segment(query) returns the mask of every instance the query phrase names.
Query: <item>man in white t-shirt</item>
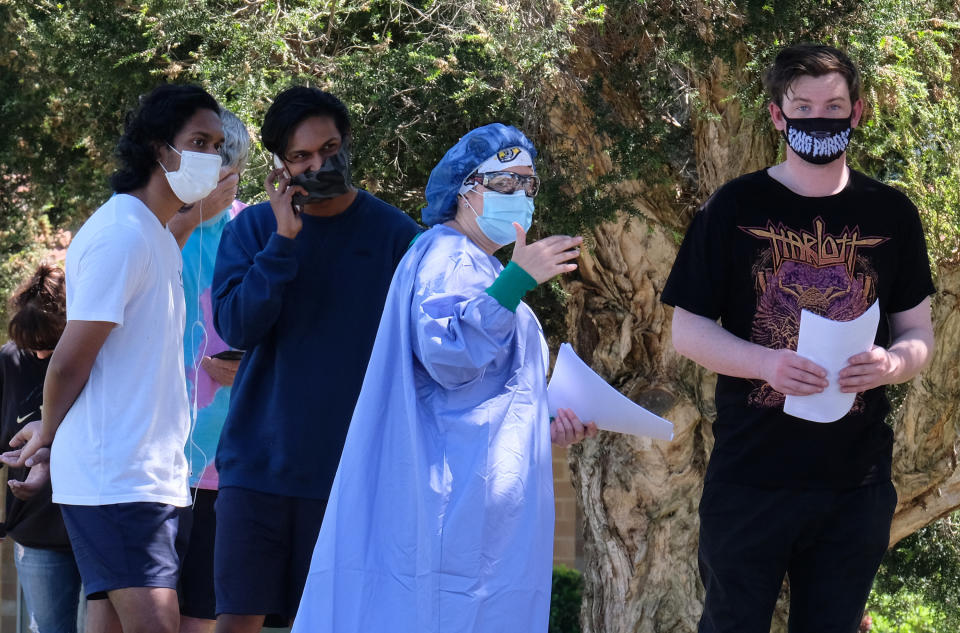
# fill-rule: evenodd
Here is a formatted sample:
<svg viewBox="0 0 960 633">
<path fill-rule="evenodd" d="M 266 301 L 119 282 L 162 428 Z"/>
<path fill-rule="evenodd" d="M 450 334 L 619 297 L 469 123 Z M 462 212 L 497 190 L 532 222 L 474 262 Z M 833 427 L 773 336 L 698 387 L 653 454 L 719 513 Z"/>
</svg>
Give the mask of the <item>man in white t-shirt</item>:
<svg viewBox="0 0 960 633">
<path fill-rule="evenodd" d="M 180 623 L 176 589 L 180 557 L 176 543 L 181 508 L 190 504 L 184 447 L 190 427 L 182 359 L 185 312 L 179 247 L 166 225 L 183 205 L 199 201 L 215 188 L 221 163 L 217 148 L 224 141 L 217 102 L 197 86 L 163 85 L 143 98 L 128 123 L 116 150 L 122 166 L 110 179 L 117 194 L 95 212 L 77 233 L 67 253 L 67 326 L 50 362 L 44 389 L 42 421 L 24 429 L 11 444 L 26 442 L 22 450 L 6 454 L 4 462 L 32 464 L 49 456 L 54 501 L 60 504 L 90 606 L 87 633 L 122 630 L 126 633 L 175 633 Z"/>
</svg>

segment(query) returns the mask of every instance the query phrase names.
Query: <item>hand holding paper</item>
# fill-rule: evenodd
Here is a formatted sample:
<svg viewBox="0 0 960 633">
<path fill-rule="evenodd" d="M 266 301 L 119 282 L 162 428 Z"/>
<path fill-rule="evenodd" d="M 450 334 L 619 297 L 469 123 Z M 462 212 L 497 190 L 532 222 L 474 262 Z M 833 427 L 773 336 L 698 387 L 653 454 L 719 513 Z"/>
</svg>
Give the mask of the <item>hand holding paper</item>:
<svg viewBox="0 0 960 633">
<path fill-rule="evenodd" d="M 597 426 L 603 430 L 647 436 L 663 440 L 673 440 L 673 427 L 672 423 L 648 411 L 621 394 L 581 360 L 569 344 L 563 343 L 560 348 L 556 364 L 548 388 L 549 411 L 555 415 L 559 408 L 571 409 L 582 419 L 595 421 Z"/>
<path fill-rule="evenodd" d="M 554 417 L 550 424 L 551 442 L 563 448 L 579 442 L 587 437 L 595 437 L 598 432 L 598 428 L 594 422 L 583 423 L 571 409 L 558 408 Z"/>
<path fill-rule="evenodd" d="M 855 355 L 848 360 L 850 364 L 839 373 L 839 383 L 842 391 L 849 393 L 862 392 L 883 385 L 890 384 L 892 376 L 896 375 L 897 370 L 903 362 L 901 358 L 882 347 L 874 345 L 871 350 Z"/>
<path fill-rule="evenodd" d="M 805 310 L 801 313 L 797 353 L 827 370 L 828 387 L 819 393 L 805 396 L 786 396 L 784 413 L 815 422 L 834 422 L 847 414 L 853 405 L 856 394 L 841 392 L 838 373 L 847 366 L 849 357 L 868 351 L 873 347 L 880 315 L 879 304 L 875 302 L 864 314 L 853 320 L 845 322 L 834 321 Z"/>
</svg>

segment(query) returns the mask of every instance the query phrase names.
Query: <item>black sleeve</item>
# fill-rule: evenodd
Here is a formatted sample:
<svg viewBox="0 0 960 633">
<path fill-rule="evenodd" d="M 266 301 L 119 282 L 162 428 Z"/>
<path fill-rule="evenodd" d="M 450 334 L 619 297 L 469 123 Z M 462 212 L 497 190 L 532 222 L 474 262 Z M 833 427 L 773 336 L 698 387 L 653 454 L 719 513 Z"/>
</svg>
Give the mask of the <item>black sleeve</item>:
<svg viewBox="0 0 960 633">
<path fill-rule="evenodd" d="M 906 201 L 910 209 L 906 214 L 901 233 L 897 238 L 899 242 L 896 276 L 886 311 L 893 313 L 905 311 L 917 306 L 924 298 L 935 293 L 930 270 L 930 266 L 922 224 L 916 207 L 910 202 Z"/>
<path fill-rule="evenodd" d="M 8 374 L 15 370 L 11 366 L 13 362 L 7 349 L 2 349 L 0 353 L 0 453 L 9 450 L 9 442 L 17 431 L 16 417 L 19 415 L 17 398 L 13 396 L 12 392 L 16 384 L 16 380 L 10 380 L 8 385 Z"/>
<path fill-rule="evenodd" d="M 684 238 L 661 297 L 663 303 L 715 320 L 720 319 L 723 309 L 724 299 L 727 295 L 729 263 L 727 253 L 729 229 L 729 215 L 726 208 L 730 203 L 726 197 L 715 194 L 696 214 Z"/>
</svg>

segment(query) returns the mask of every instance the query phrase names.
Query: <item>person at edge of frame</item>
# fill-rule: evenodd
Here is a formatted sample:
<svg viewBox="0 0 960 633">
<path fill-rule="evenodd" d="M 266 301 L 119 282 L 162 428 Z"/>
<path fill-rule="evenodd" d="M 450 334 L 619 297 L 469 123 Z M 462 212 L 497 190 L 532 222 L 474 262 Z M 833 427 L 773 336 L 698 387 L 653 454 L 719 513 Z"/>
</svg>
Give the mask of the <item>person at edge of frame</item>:
<svg viewBox="0 0 960 633">
<path fill-rule="evenodd" d="M 14 562 L 26 609 L 28 629 L 40 633 L 77 633 L 78 618 L 85 617 L 85 600 L 80 601 L 81 579 L 59 508 L 52 500 L 48 463 L 42 462 L 31 468 L 10 468 L 5 520 L 0 526 L 0 533 L 14 541 Z M 17 289 L 9 300 L 8 342 L 0 348 L 0 446 L 6 446 L 24 424 L 40 418 L 44 377 L 50 357 L 66 324 L 66 298 L 64 270 L 58 266 L 44 262 Z"/>
<path fill-rule="evenodd" d="M 699 568 L 706 593 L 700 633 L 767 633 L 785 574 L 790 580 L 789 626 L 791 633 L 855 633 L 874 577 L 886 549 L 897 498 L 891 479 L 893 431 L 883 422 L 890 408 L 883 386 L 908 381 L 924 368 L 934 348 L 929 296 L 934 292 L 919 211 L 904 194 L 848 167 L 845 152 L 863 113 L 860 73 L 844 52 L 819 44 L 800 44 L 781 50 L 765 76 L 771 120 L 788 145 L 784 162 L 727 182 L 704 203 L 687 231 L 661 299 L 674 307 L 672 340 L 678 352 L 717 374 L 715 436 L 700 504 Z M 872 349 L 852 356 L 836 376 L 795 352 L 802 309 L 841 322 L 864 314 L 877 301 L 881 318 Z M 784 413 L 785 397 L 821 393 L 833 381 L 842 393 L 856 394 L 849 412 L 830 424 L 802 419 Z"/>
</svg>

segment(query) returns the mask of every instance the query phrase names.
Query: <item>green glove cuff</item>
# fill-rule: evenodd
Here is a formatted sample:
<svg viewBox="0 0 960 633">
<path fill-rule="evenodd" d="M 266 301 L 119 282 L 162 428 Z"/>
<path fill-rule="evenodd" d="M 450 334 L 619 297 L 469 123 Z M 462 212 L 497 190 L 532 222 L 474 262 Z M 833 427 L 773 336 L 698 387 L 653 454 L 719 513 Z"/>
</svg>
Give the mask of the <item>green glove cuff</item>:
<svg viewBox="0 0 960 633">
<path fill-rule="evenodd" d="M 527 292 L 537 287 L 537 281 L 520 266 L 511 261 L 504 269 L 490 287 L 485 292 L 510 311 L 515 312 L 519 304 Z"/>
</svg>

